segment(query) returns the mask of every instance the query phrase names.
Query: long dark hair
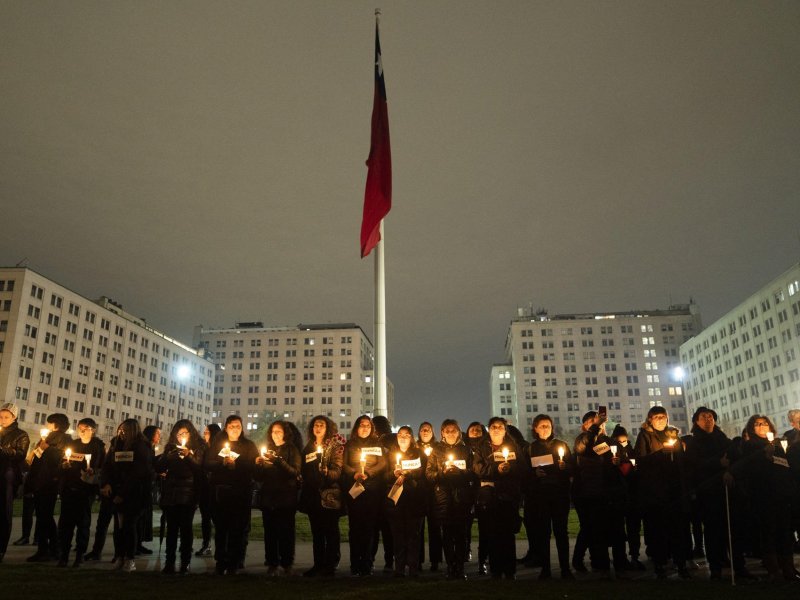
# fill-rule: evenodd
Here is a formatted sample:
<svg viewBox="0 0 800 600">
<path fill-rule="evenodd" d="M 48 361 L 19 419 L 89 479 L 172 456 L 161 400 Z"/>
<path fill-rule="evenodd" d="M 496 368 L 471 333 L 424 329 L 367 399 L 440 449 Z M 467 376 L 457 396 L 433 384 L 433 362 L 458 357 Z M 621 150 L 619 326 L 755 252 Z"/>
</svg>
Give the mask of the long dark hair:
<svg viewBox="0 0 800 600">
<path fill-rule="evenodd" d="M 226 429 L 228 424 L 234 421 L 239 421 L 242 426 L 242 432 L 239 438 L 240 441 L 244 441 L 246 440 L 244 424 L 242 418 L 238 415 L 229 415 L 226 419 L 224 425 L 220 434 L 220 438 L 224 434 L 225 440 L 229 440 Z"/>
<path fill-rule="evenodd" d="M 205 445 L 205 442 L 196 429 L 192 422 L 186 419 L 182 419 L 177 421 L 171 429 L 167 443 L 172 444 L 176 446 L 180 445 L 177 435 L 180 429 L 185 428 L 189 434 L 189 440 L 187 440 L 186 446 L 193 450 L 197 450 Z"/>
<path fill-rule="evenodd" d="M 356 419 L 352 430 L 350 435 L 349 440 L 361 439 L 358 435 L 358 431 L 360 422 L 365 419 L 369 422 L 371 430 L 369 435 L 366 439 L 377 438 L 376 431 L 372 419 L 369 415 L 363 414 Z"/>
<path fill-rule="evenodd" d="M 130 418 L 123 421 L 118 427 L 116 439 L 116 449 L 130 450 L 138 442 L 148 443 L 141 431 L 140 425 L 137 419 Z"/>
<path fill-rule="evenodd" d="M 293 430 L 289 427 L 287 422 L 280 420 L 276 420 L 269 425 L 266 436 L 265 445 L 271 450 L 278 450 L 272 438 L 272 432 L 275 427 L 279 425 L 282 429 L 284 434 L 284 443 L 287 444 L 293 445 Z"/>
<path fill-rule="evenodd" d="M 315 422 L 322 421 L 325 423 L 326 427 L 325 433 L 323 437 L 323 442 L 326 442 L 338 433 L 338 428 L 334 421 L 323 415 L 317 415 L 310 420 L 307 427 L 307 435 L 308 443 L 314 443 L 315 439 L 313 431 Z"/>
<path fill-rule="evenodd" d="M 759 419 L 765 420 L 768 424 L 770 432 L 777 436 L 776 428 L 770 418 L 765 415 L 757 414 L 751 416 L 745 427 L 745 431 L 748 437 L 748 440 L 764 439 L 756 434 L 755 429 L 755 422 Z"/>
<path fill-rule="evenodd" d="M 430 422 L 424 421 L 418 426 L 417 433 L 418 431 L 417 439 L 417 443 L 420 444 L 426 443 L 431 444 L 435 443 L 437 440 L 433 426 Z M 425 425 L 429 426 L 431 430 L 431 438 L 429 442 L 422 442 L 419 432 Z"/>
</svg>

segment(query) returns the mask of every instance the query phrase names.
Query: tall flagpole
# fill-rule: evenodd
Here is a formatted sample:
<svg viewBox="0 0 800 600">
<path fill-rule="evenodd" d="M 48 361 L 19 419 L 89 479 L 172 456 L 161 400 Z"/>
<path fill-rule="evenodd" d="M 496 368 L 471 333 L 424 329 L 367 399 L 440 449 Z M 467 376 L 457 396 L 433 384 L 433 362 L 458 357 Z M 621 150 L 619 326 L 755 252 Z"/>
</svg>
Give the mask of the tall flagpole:
<svg viewBox="0 0 800 600">
<path fill-rule="evenodd" d="M 380 222 L 380 240 L 375 248 L 375 288 L 374 292 L 375 340 L 374 389 L 374 415 L 388 416 L 387 392 L 386 345 L 385 281 L 384 250 L 385 239 L 383 221 Z"/>
</svg>

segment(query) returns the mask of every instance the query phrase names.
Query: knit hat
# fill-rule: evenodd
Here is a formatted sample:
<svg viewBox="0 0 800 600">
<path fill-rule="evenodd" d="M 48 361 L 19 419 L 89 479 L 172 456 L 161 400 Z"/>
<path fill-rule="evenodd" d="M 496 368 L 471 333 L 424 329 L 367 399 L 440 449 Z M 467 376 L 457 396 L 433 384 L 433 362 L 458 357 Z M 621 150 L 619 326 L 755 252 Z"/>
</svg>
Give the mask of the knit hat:
<svg viewBox="0 0 800 600">
<path fill-rule="evenodd" d="M 5 403 L 0 406 L 0 411 L 5 411 L 10 412 L 13 417 L 15 421 L 18 416 L 18 408 L 16 404 L 10 403 Z"/>
</svg>

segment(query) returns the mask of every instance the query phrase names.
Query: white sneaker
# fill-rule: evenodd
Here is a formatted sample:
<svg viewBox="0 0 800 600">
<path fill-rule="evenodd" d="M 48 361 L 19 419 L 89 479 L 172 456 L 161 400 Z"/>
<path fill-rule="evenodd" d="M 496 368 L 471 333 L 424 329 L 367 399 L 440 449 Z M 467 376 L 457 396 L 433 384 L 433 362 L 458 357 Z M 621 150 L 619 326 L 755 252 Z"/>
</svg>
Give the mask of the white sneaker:
<svg viewBox="0 0 800 600">
<path fill-rule="evenodd" d="M 135 560 L 129 560 L 124 562 L 123 571 L 127 572 L 131 572 L 136 570 Z"/>
</svg>

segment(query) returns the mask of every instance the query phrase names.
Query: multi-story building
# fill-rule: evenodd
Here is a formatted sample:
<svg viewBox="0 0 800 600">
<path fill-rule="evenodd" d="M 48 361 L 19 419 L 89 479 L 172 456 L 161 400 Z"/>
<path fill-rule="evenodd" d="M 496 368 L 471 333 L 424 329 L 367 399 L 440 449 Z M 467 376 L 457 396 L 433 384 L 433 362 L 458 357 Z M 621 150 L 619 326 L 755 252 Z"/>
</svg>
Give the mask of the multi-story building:
<svg viewBox="0 0 800 600">
<path fill-rule="evenodd" d="M 781 431 L 788 429 L 787 413 L 790 408 L 800 408 L 800 266 L 796 264 L 763 287 L 693 338 L 681 345 L 680 352 L 684 370 L 687 405 L 690 414 L 699 406 L 708 406 L 718 413 L 720 427 L 732 436 L 740 434 L 749 418 L 755 414 L 767 415 Z"/>
<path fill-rule="evenodd" d="M 213 420 L 221 424 L 231 413 L 241 416 L 248 431 L 261 428 L 275 419 L 285 419 L 293 422 L 302 430 L 314 415 L 324 414 L 336 422 L 342 433 L 347 435 L 359 414 L 374 414 L 374 394 L 373 377 L 374 353 L 372 343 L 357 324 L 301 324 L 294 327 L 265 327 L 263 322 L 246 322 L 231 328 L 195 328 L 194 342 L 197 347 L 204 348 L 217 367 L 215 378 Z M 393 389 L 389 383 L 388 404 L 388 419 L 393 420 Z"/>
<path fill-rule="evenodd" d="M 498 406 L 502 414 L 527 433 L 534 417 L 541 412 L 552 416 L 558 434 L 570 436 L 579 431 L 583 413 L 606 405 L 611 424 L 621 423 L 634 436 L 637 432 L 651 406 L 660 405 L 668 409 L 671 423 L 685 431 L 688 425 L 680 374 L 679 346 L 701 329 L 699 310 L 695 304 L 672 306 L 664 310 L 657 310 L 550 315 L 546 312 L 520 309 L 517 316 L 510 324 L 506 343 L 507 367 L 494 367 L 492 373 L 493 397 L 495 384 L 510 382 L 513 389 L 509 402 L 507 388 L 498 391 L 497 398 L 507 397 Z M 504 375 L 510 369 L 510 378 Z"/>
<path fill-rule="evenodd" d="M 98 435 L 108 440 L 123 419 L 138 418 L 142 426 L 156 424 L 168 431 L 178 419 L 187 418 L 202 428 L 211 417 L 214 365 L 187 346 L 155 330 L 144 321 L 123 311 L 122 306 L 104 297 L 97 301 L 89 300 L 29 268 L 0 268 L 0 400 L 19 404 L 19 425 L 30 432 L 39 431 L 49 413 L 66 413 L 74 425 L 79 419 L 89 415 L 98 422 Z"/>
<path fill-rule="evenodd" d="M 492 403 L 490 416 L 498 415 L 504 417 L 510 424 L 517 425 L 517 417 L 516 388 L 514 378 L 514 370 L 512 364 L 501 363 L 503 364 L 496 364 L 492 367 L 490 384 L 491 390 Z"/>
</svg>

